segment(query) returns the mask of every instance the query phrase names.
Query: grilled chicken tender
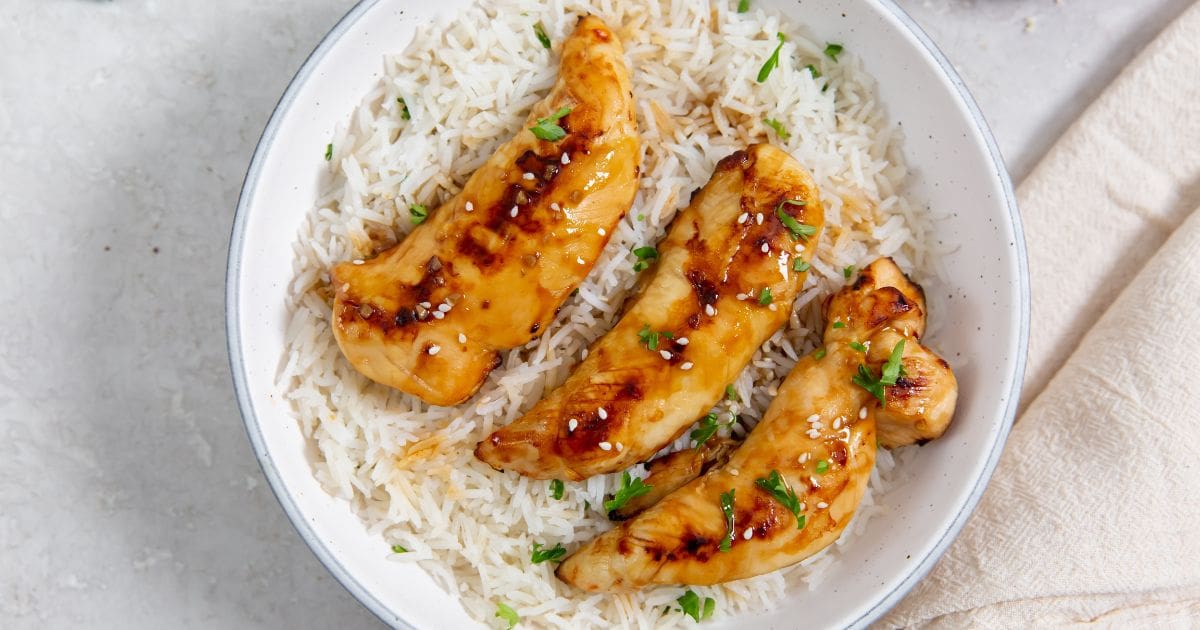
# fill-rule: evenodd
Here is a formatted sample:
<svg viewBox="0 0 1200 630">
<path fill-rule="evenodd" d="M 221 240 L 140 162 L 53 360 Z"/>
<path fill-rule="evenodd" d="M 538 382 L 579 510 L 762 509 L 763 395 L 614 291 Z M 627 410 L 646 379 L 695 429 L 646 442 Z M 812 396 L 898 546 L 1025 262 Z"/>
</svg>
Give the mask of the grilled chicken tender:
<svg viewBox="0 0 1200 630">
<path fill-rule="evenodd" d="M 498 352 L 524 344 L 544 331 L 562 303 L 590 271 L 616 225 L 630 207 L 637 190 L 639 147 L 630 79 L 619 40 L 600 19 L 588 15 L 563 44 L 560 77 L 548 97 L 534 107 L 525 126 L 468 179 L 463 191 L 429 214 L 429 218 L 398 245 L 361 264 L 341 263 L 332 269 L 334 333 L 343 354 L 365 376 L 438 405 L 454 405 L 470 397 L 500 360 Z M 556 122 L 566 134 L 555 142 L 539 139 L 529 128 L 568 109 Z"/>
<path fill-rule="evenodd" d="M 920 426 L 911 433 L 896 432 L 897 443 L 941 435 L 953 412 L 956 383 L 946 364 L 917 342 L 926 318 L 920 288 L 906 279 L 889 258 L 870 265 L 853 285 L 844 289 L 828 303 L 825 354 L 804 356 L 785 380 L 763 418 L 725 464 L 715 468 L 584 546 L 558 566 L 558 577 L 586 591 L 615 591 L 655 584 L 709 585 L 762 574 L 800 562 L 836 540 L 853 515 L 865 490 L 876 455 L 877 423 Z M 862 364 L 877 378 L 898 341 L 905 340 L 901 362 L 905 374 L 884 389 L 886 405 L 852 379 Z M 795 495 L 797 514 L 757 480 L 768 482 L 776 471 L 784 485 L 764 484 Z M 732 529 L 722 508 L 722 494 L 731 493 Z M 866 354 L 850 346 L 853 341 L 869 347 Z M 727 538 L 729 551 L 719 550 Z"/>
<path fill-rule="evenodd" d="M 643 481 L 649 489 L 647 493 L 634 497 L 610 514 L 611 518 L 618 520 L 628 519 L 650 507 L 669 494 L 688 483 L 713 467 L 725 463 L 729 456 L 740 443 L 729 438 L 711 437 L 701 445 L 667 454 L 648 463 L 646 467 L 648 475 Z"/>
<path fill-rule="evenodd" d="M 522 417 L 479 443 L 474 454 L 491 466 L 542 479 L 555 478 L 577 480 L 624 469 L 646 459 L 679 436 L 723 395 L 724 388 L 745 366 L 759 346 L 787 320 L 793 301 L 803 284 L 807 264 L 793 265 L 811 259 L 823 222 L 823 211 L 813 179 L 791 156 L 774 147 L 760 143 L 721 159 L 710 181 L 694 195 L 689 206 L 678 214 L 659 248 L 659 262 L 639 294 L 631 299 L 621 320 L 595 344 L 567 380 Z"/>
</svg>

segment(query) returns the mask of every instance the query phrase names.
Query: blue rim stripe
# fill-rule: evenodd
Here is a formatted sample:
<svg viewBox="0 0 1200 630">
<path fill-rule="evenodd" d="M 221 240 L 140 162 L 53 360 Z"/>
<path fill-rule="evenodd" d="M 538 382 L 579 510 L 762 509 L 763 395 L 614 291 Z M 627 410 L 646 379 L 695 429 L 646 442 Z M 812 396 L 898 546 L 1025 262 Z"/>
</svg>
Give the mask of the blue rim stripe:
<svg viewBox="0 0 1200 630">
<path fill-rule="evenodd" d="M 282 120 L 295 102 L 297 93 L 338 39 L 381 0 L 360 0 L 322 39 L 294 76 L 278 102 L 260 138 L 244 179 L 232 227 L 226 277 L 226 334 L 231 373 L 240 413 L 255 455 L 274 494 L 297 532 L 320 561 L 343 586 L 384 623 L 401 628 L 413 628 L 376 598 L 345 568 L 326 544 L 307 523 L 274 466 L 257 422 L 257 411 L 247 388 L 240 325 L 238 321 L 241 267 L 247 215 L 266 155 L 276 136 Z M 1017 358 L 1001 430 L 988 457 L 984 470 L 958 514 L 943 532 L 934 546 L 909 576 L 849 625 L 854 628 L 866 627 L 892 608 L 926 576 L 958 535 L 979 501 L 994 471 L 1015 418 L 1023 379 L 1028 345 L 1030 292 L 1027 255 L 1022 225 L 1008 172 L 989 126 L 961 78 L 944 55 L 913 19 L 891 0 L 871 0 L 892 13 L 924 47 L 948 78 L 971 115 L 986 145 L 1001 183 L 1013 228 L 1017 253 L 1020 317 Z"/>
</svg>

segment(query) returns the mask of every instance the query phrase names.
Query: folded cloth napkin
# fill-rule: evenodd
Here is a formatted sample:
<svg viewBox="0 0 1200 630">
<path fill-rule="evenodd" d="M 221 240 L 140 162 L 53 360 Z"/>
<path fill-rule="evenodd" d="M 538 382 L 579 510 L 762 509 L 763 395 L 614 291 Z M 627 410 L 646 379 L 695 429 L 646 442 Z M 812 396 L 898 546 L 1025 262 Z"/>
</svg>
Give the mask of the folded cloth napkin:
<svg viewBox="0 0 1200 630">
<path fill-rule="evenodd" d="M 1026 408 L 1016 424 L 989 488 L 961 535 L 928 577 L 878 624 L 883 627 L 1019 627 L 1100 623 L 1106 626 L 1194 627 L 1200 617 L 1200 503 L 1193 494 L 1200 486 L 1200 355 L 1193 354 L 1200 345 L 1200 118 L 1200 7 L 1197 3 L 1146 49 L 1061 139 L 1018 190 L 1029 253 L 1033 297 L 1029 371 L 1024 392 Z"/>
</svg>

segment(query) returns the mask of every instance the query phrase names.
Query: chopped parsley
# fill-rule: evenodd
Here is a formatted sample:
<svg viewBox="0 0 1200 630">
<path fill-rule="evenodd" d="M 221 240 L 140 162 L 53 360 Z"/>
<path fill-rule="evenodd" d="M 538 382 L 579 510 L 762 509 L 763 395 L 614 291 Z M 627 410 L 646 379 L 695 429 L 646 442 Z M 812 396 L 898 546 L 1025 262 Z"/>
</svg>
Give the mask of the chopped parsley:
<svg viewBox="0 0 1200 630">
<path fill-rule="evenodd" d="M 836 43 L 828 43 L 828 41 L 824 51 L 825 56 L 836 62 L 838 61 L 838 55 L 842 53 L 844 49 L 843 45 Z"/>
<path fill-rule="evenodd" d="M 737 13 L 745 13 L 749 11 L 750 5 L 750 0 L 740 0 L 737 6 Z"/>
<path fill-rule="evenodd" d="M 773 296 L 771 291 L 769 287 L 764 287 L 761 291 L 759 295 L 758 300 L 759 304 L 764 306 L 769 305 L 773 302 Z"/>
<path fill-rule="evenodd" d="M 811 264 L 799 258 L 793 259 L 792 270 L 796 272 L 805 272 L 811 268 Z"/>
<path fill-rule="evenodd" d="M 715 609 L 716 602 L 714 598 L 706 597 L 702 600 L 695 592 L 689 589 L 680 597 L 676 600 L 680 607 L 683 613 L 691 617 L 697 622 L 707 619 L 712 615 Z M 743 0 L 744 4 L 748 0 Z"/>
<path fill-rule="evenodd" d="M 704 417 L 700 422 L 699 427 L 690 433 L 690 438 L 695 442 L 695 446 L 700 446 L 713 437 L 721 427 L 732 428 L 738 417 L 731 414 L 731 419 L 728 423 L 722 424 L 717 421 L 718 417 L 715 412 L 711 412 Z"/>
<path fill-rule="evenodd" d="M 783 210 L 785 205 L 793 205 L 802 206 L 806 205 L 804 201 L 785 199 L 778 204 L 775 211 L 775 214 L 789 231 L 794 239 L 806 241 L 808 237 L 816 234 L 817 230 L 815 226 L 801 223 Z"/>
<path fill-rule="evenodd" d="M 404 120 L 411 120 L 411 114 L 404 98 L 400 97 L 396 99 L 400 107 L 400 117 Z"/>
<path fill-rule="evenodd" d="M 415 225 L 420 225 L 428 218 L 428 211 L 426 206 L 418 204 L 414 204 L 409 207 L 410 220 Z"/>
<path fill-rule="evenodd" d="M 537 564 L 548 561 L 556 561 L 566 555 L 567 551 L 561 544 L 556 544 L 554 548 L 543 549 L 541 543 L 533 543 L 533 550 L 531 556 L 532 563 Z"/>
<path fill-rule="evenodd" d="M 730 401 L 737 402 L 742 402 L 734 387 L 732 384 L 728 384 L 725 389 L 725 398 Z"/>
<path fill-rule="evenodd" d="M 811 75 L 814 80 L 822 76 L 821 72 L 812 64 L 808 64 L 805 68 L 810 71 Z"/>
<path fill-rule="evenodd" d="M 544 26 L 541 21 L 539 21 L 533 25 L 533 30 L 538 40 L 543 46 L 546 49 L 551 49 L 551 41 L 545 31 Z"/>
<path fill-rule="evenodd" d="M 843 328 L 847 325 L 845 324 L 847 323 L 838 321 L 833 323 L 832 326 L 834 329 L 838 329 Z"/>
<path fill-rule="evenodd" d="M 332 157 L 333 151 L 333 147 L 332 143 L 328 143 L 326 148 L 324 158 L 326 161 L 330 161 Z"/>
<path fill-rule="evenodd" d="M 520 621 L 520 616 L 516 611 L 504 603 L 502 602 L 497 604 L 497 611 L 494 616 L 508 623 L 507 629 L 510 630 L 516 626 Z"/>
<path fill-rule="evenodd" d="M 629 500 L 647 493 L 651 490 L 653 486 L 644 484 L 642 478 L 634 478 L 627 471 L 622 474 L 621 486 L 614 495 L 613 498 L 604 502 L 604 508 L 606 512 L 612 512 L 624 506 Z"/>
<path fill-rule="evenodd" d="M 659 349 L 660 337 L 665 337 L 668 339 L 674 339 L 674 334 L 668 331 L 661 331 L 655 332 L 651 330 L 649 324 L 644 324 L 642 329 L 638 333 L 639 341 L 650 350 L 655 351 Z"/>
<path fill-rule="evenodd" d="M 800 514 L 800 502 L 796 494 L 781 476 L 778 470 L 773 470 L 767 478 L 759 478 L 754 482 L 757 486 L 770 494 L 777 501 L 790 511 L 797 520 L 797 529 L 802 529 L 805 524 L 805 516 Z"/>
<path fill-rule="evenodd" d="M 850 279 L 855 272 L 855 268 L 852 264 L 843 268 L 843 275 L 846 280 Z"/>
<path fill-rule="evenodd" d="M 539 139 L 552 142 L 560 140 L 566 136 L 566 132 L 557 122 L 571 112 L 571 108 L 567 107 L 562 107 L 549 117 L 537 119 L 537 123 L 528 129 Z"/>
<path fill-rule="evenodd" d="M 563 498 L 565 489 L 563 481 L 558 479 L 555 479 L 550 482 L 549 487 L 552 497 L 557 500 L 561 500 Z"/>
<path fill-rule="evenodd" d="M 781 139 L 786 140 L 790 138 L 790 134 L 781 122 L 777 120 L 768 118 L 763 120 L 763 123 L 773 129 Z"/>
<path fill-rule="evenodd" d="M 848 344 L 851 348 L 860 352 L 867 353 L 868 349 L 865 345 L 857 341 L 853 341 Z"/>
<path fill-rule="evenodd" d="M 391 551 L 398 554 L 402 553 L 406 553 L 409 551 L 404 546 L 397 544 L 391 545 Z"/>
<path fill-rule="evenodd" d="M 731 489 L 721 494 L 720 499 L 721 508 L 725 518 L 727 530 L 719 545 L 719 550 L 723 552 L 730 551 L 735 531 L 735 518 L 734 509 L 735 489 Z"/>
<path fill-rule="evenodd" d="M 781 33 L 776 33 L 779 43 L 774 50 L 768 59 L 761 68 L 757 76 L 757 83 L 763 83 L 768 78 L 772 70 L 778 66 L 780 53 L 784 42 L 788 39 Z"/>
<path fill-rule="evenodd" d="M 658 258 L 659 254 L 656 248 L 652 246 L 643 246 L 632 250 L 632 252 L 638 260 L 634 264 L 633 268 L 635 272 L 639 272 L 648 268 L 652 261 Z"/>
<path fill-rule="evenodd" d="M 889 358 L 882 368 L 881 375 L 877 378 L 872 374 L 871 370 L 864 365 L 860 364 L 856 375 L 852 378 L 852 382 L 858 385 L 876 397 L 882 404 L 886 404 L 885 386 L 895 385 L 899 377 L 904 374 L 902 360 L 904 341 L 900 340 L 894 348 Z"/>
<path fill-rule="evenodd" d="M 820 460 L 815 464 L 815 469 L 818 474 L 822 474 L 829 470 L 829 462 L 826 460 Z"/>
<path fill-rule="evenodd" d="M 813 353 L 814 360 L 820 361 L 822 359 L 826 356 L 827 352 L 826 348 L 822 347 Z"/>
</svg>

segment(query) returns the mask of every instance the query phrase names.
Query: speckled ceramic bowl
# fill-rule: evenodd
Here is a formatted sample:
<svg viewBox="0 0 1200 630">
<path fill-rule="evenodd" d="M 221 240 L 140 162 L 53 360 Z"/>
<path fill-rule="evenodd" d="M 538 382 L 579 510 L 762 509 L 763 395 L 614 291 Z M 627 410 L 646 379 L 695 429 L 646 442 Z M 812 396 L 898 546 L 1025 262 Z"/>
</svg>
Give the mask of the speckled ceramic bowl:
<svg viewBox="0 0 1200 630">
<path fill-rule="evenodd" d="M 953 540 L 979 499 L 998 457 L 1015 412 L 1025 359 L 1029 301 L 1023 239 L 1010 182 L 987 125 L 949 63 L 910 19 L 889 0 L 755 1 L 790 14 L 826 39 L 841 42 L 861 56 L 891 117 L 908 131 L 905 151 L 913 171 L 911 196 L 952 215 L 938 223 L 938 241 L 960 246 L 949 255 L 949 305 L 933 315 L 942 322 L 936 345 L 955 366 L 961 388 L 957 418 L 945 437 L 922 448 L 916 464 L 921 472 L 888 496 L 891 514 L 869 521 L 867 533 L 850 547 L 816 592 L 798 592 L 772 613 L 735 621 L 740 627 L 862 627 L 883 614 L 924 576 Z M 246 178 L 233 229 L 227 280 L 227 321 L 229 350 L 237 395 L 250 439 L 268 480 L 299 533 L 340 582 L 388 624 L 420 628 L 466 627 L 471 623 L 451 596 L 442 593 L 415 565 L 386 561 L 381 538 L 369 535 L 345 503 L 327 495 L 312 476 L 310 450 L 274 382 L 284 344 L 286 287 L 291 279 L 292 242 L 306 211 L 316 197 L 320 157 L 312 148 L 325 145 L 334 127 L 378 80 L 381 56 L 399 49 L 432 14 L 460 9 L 467 1 L 364 0 L 339 22 L 311 55 L 284 94 L 261 139 Z"/>
</svg>

